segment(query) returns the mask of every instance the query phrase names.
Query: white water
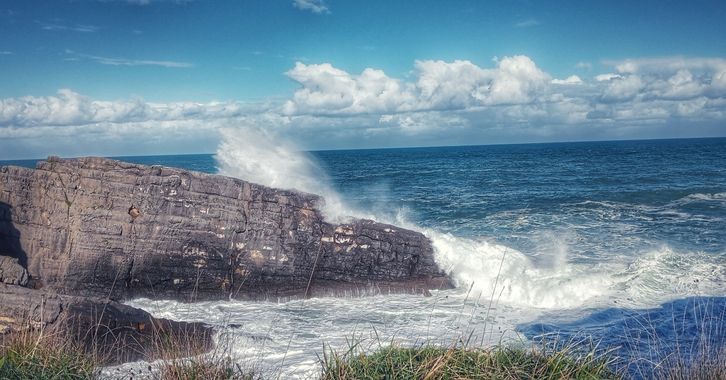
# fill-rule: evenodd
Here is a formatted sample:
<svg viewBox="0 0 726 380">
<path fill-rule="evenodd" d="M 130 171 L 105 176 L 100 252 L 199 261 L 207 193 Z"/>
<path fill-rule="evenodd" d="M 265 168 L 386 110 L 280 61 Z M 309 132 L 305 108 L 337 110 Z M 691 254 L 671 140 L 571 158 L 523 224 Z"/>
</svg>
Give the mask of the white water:
<svg viewBox="0 0 726 380">
<path fill-rule="evenodd" d="M 178 320 L 206 322 L 219 327 L 218 341 L 230 343 L 231 350 L 242 362 L 251 363 L 266 370 L 275 370 L 284 378 L 307 378 L 319 370 L 318 355 L 322 355 L 324 344 L 340 350 L 347 347 L 346 339 L 361 340 L 364 347 L 374 348 L 393 340 L 405 344 L 428 341 L 450 344 L 460 339 L 477 344 L 491 344 L 506 340 L 522 340 L 514 331 L 517 325 L 558 310 L 566 310 L 570 317 L 584 316 L 594 308 L 616 306 L 643 308 L 684 296 L 726 295 L 726 256 L 691 252 L 677 252 L 666 245 L 658 249 L 627 254 L 600 254 L 586 260 L 573 260 L 563 236 L 545 234 L 536 257 L 496 243 L 492 238 L 463 238 L 431 229 L 422 229 L 407 222 L 400 213 L 394 216 L 363 215 L 345 204 L 326 179 L 325 174 L 310 156 L 302 153 L 293 145 L 259 131 L 230 130 L 224 132 L 224 140 L 216 155 L 221 173 L 270 186 L 299 189 L 324 195 L 326 199 L 325 215 L 332 219 L 341 219 L 353 214 L 422 231 L 433 241 L 437 263 L 449 273 L 459 286 L 455 290 L 434 292 L 432 297 L 392 295 L 357 298 L 323 298 L 282 302 L 208 302 L 185 304 L 168 301 L 134 300 L 128 304 L 147 310 L 156 316 Z M 695 196 L 716 202 L 724 200 L 723 194 Z M 133 368 L 133 364 L 121 368 Z"/>
<path fill-rule="evenodd" d="M 286 189 L 293 189 L 319 195 L 324 198 L 323 213 L 329 220 L 341 220 L 354 215 L 371 218 L 374 216 L 365 214 L 346 205 L 340 196 L 331 186 L 327 175 L 312 156 L 300 149 L 293 143 L 262 129 L 240 128 L 221 130 L 222 140 L 215 156 L 220 174 L 272 187 Z"/>
</svg>

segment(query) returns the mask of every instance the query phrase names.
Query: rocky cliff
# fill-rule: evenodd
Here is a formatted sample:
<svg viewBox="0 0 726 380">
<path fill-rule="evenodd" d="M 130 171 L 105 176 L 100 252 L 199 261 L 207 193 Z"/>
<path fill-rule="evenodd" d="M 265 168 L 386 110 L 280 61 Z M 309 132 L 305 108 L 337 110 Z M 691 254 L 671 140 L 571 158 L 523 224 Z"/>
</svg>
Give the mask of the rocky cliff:
<svg viewBox="0 0 726 380">
<path fill-rule="evenodd" d="M 0 275 L 29 286 L 76 296 L 108 297 L 118 300 L 140 296 L 183 300 L 241 298 L 269 298 L 363 291 L 425 292 L 429 289 L 451 287 L 450 281 L 434 262 L 431 242 L 420 233 L 367 220 L 355 220 L 345 224 L 332 224 L 324 220 L 319 210 L 322 199 L 314 195 L 270 188 L 232 178 L 158 166 L 146 166 L 99 158 L 62 159 L 52 158 L 38 163 L 37 168 L 0 167 L 0 253 L 18 260 L 4 264 L 9 268 Z M 25 275 L 15 262 L 28 271 Z"/>
</svg>

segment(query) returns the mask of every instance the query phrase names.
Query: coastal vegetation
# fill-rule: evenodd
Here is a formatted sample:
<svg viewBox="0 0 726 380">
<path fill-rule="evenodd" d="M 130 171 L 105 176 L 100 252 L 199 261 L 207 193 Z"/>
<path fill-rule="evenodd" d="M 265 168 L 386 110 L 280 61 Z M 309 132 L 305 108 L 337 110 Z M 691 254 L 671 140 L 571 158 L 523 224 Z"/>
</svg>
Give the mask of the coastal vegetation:
<svg viewBox="0 0 726 380">
<path fill-rule="evenodd" d="M 370 354 L 353 350 L 343 355 L 333 352 L 326 354 L 323 360 L 322 380 L 380 379 L 567 379 L 617 379 L 621 377 L 610 366 L 612 358 L 590 352 L 583 355 L 579 355 L 566 349 L 550 352 L 543 351 L 533 348 L 502 346 L 491 348 L 440 347 L 427 345 L 413 348 L 390 345 Z"/>
<path fill-rule="evenodd" d="M 685 361 L 664 352 L 661 361 L 646 367 L 626 370 L 628 364 L 611 350 L 583 349 L 573 346 L 550 349 L 538 344 L 502 345 L 491 347 L 470 347 L 460 344 L 446 346 L 427 344 L 406 347 L 393 343 L 381 345 L 374 349 L 366 349 L 359 342 L 350 344 L 347 350 L 339 351 L 324 347 L 320 361 L 319 380 L 390 379 L 613 379 L 648 378 L 667 380 L 692 379 L 726 379 L 726 349 L 710 350 L 710 355 L 699 355 L 695 360 Z M 101 353 L 57 332 L 28 330 L 22 334 L 4 338 L 0 346 L 0 379 L 81 380 L 101 378 L 101 371 L 109 354 L 106 349 Z M 268 370 L 243 365 L 232 359 L 230 342 L 222 342 L 209 352 L 202 352 L 200 346 L 181 337 L 159 334 L 151 349 L 161 359 L 133 372 L 132 377 L 165 380 L 197 380 L 206 379 L 247 380 L 280 379 L 283 368 Z"/>
</svg>

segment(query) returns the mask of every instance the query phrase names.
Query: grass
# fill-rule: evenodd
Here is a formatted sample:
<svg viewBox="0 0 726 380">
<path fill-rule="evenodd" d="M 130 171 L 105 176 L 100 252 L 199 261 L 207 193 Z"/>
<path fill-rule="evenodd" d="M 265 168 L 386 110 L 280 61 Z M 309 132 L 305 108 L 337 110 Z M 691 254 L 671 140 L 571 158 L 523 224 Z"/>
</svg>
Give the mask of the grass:
<svg viewBox="0 0 726 380">
<path fill-rule="evenodd" d="M 532 346 L 499 346 L 488 348 L 447 347 L 431 345 L 412 347 L 402 347 L 395 344 L 379 347 L 375 352 L 365 352 L 355 343 L 344 353 L 326 349 L 320 361 L 322 367 L 320 380 L 397 379 L 422 379 L 427 380 L 452 379 L 626 379 L 631 376 L 613 368 L 618 358 L 592 351 L 582 352 L 569 347 L 553 350 Z M 98 379 L 102 364 L 82 347 L 59 335 L 42 332 L 22 334 L 2 343 L 0 347 L 0 379 L 7 380 L 35 379 L 44 380 L 75 380 Z M 178 341 L 176 337 L 160 337 L 159 344 L 165 354 L 160 365 L 147 374 L 149 378 L 163 380 L 259 380 L 266 378 L 261 373 L 242 367 L 231 358 L 228 348 L 217 349 L 205 354 L 187 350 L 194 346 L 188 342 Z M 642 377 L 663 380 L 710 379 L 726 379 L 726 347 L 714 355 L 699 357 L 687 362 L 681 359 L 661 363 Z M 182 359 L 177 358 L 184 353 L 192 355 Z M 279 378 L 268 374 L 267 378 Z"/>
<path fill-rule="evenodd" d="M 216 345 L 210 351 L 205 347 L 195 343 L 182 334 L 176 336 L 168 335 L 160 336 L 154 340 L 154 351 L 161 354 L 162 363 L 157 374 L 153 378 L 161 380 L 254 380 L 263 378 L 253 369 L 246 368 L 233 360 L 231 352 L 233 342 L 229 335 L 224 335 Z"/>
<path fill-rule="evenodd" d="M 616 379 L 699 380 L 726 379 L 726 347 L 722 343 L 724 316 L 705 308 L 713 305 L 695 303 L 686 309 L 694 315 L 673 312 L 673 321 L 696 318 L 702 322 L 698 329 L 683 331 L 674 322 L 674 328 L 679 334 L 662 338 L 657 335 L 654 320 L 637 320 L 636 330 L 644 336 L 627 336 L 629 344 L 643 346 L 636 358 L 618 357 L 616 349 L 602 349 L 585 338 L 577 341 L 559 341 L 557 337 L 548 337 L 538 343 L 511 345 L 501 344 L 493 347 L 471 346 L 461 340 L 453 346 L 425 344 L 406 348 L 393 343 L 364 349 L 359 341 L 350 343 L 346 351 L 335 351 L 324 347 L 319 378 L 325 380 L 382 379 L 503 379 Z M 73 335 L 62 329 L 29 327 L 10 336 L 0 335 L 0 379 L 78 380 L 97 379 L 108 357 L 118 357 L 128 341 L 118 340 L 116 345 L 100 347 L 85 336 Z M 163 380 L 239 380 L 280 379 L 273 373 L 241 365 L 233 357 L 231 336 L 223 334 L 217 343 L 212 347 L 195 339 L 194 331 L 178 330 L 174 333 L 162 326 L 152 326 L 153 335 L 142 343 L 147 358 L 158 358 L 162 360 L 148 367 L 148 372 L 136 373 L 144 378 Z M 677 337 L 699 335 L 695 343 L 679 342 Z"/>
<path fill-rule="evenodd" d="M 591 353 L 581 356 L 567 350 L 552 352 L 543 352 L 533 348 L 525 348 L 501 346 L 490 348 L 443 347 L 427 345 L 413 348 L 399 347 L 391 345 L 369 354 L 362 352 L 353 347 L 343 355 L 330 351 L 322 359 L 322 380 L 378 379 L 539 379 L 617 379 L 622 378 L 609 368 L 610 361 L 605 356 L 598 356 Z"/>
<path fill-rule="evenodd" d="M 5 341 L 0 349 L 0 379 L 15 380 L 33 379 L 42 380 L 69 380 L 92 379 L 96 377 L 97 371 L 97 363 L 92 356 L 88 355 L 82 347 L 63 337 L 55 334 L 33 333 L 24 332 Z"/>
<path fill-rule="evenodd" d="M 249 371 L 244 369 L 234 362 L 228 357 L 205 357 L 184 359 L 167 362 L 162 366 L 158 379 L 163 380 L 232 380 L 251 380 L 262 379 L 261 375 Z"/>
<path fill-rule="evenodd" d="M 101 368 L 108 363 L 107 358 L 121 356 L 114 350 L 124 350 L 123 342 L 111 347 L 100 347 L 65 330 L 52 328 L 38 329 L 28 328 L 8 336 L 0 336 L 0 380 L 91 380 L 100 378 Z M 217 345 L 210 353 L 207 346 L 193 339 L 194 335 L 187 335 L 183 332 L 173 334 L 161 329 L 155 329 L 154 334 L 147 348 L 149 357 L 161 358 L 161 364 L 154 370 L 149 371 L 144 378 L 163 380 L 253 380 L 262 378 L 252 371 L 246 370 L 232 360 L 227 345 Z"/>
<path fill-rule="evenodd" d="M 687 361 L 682 358 L 671 358 L 657 366 L 652 372 L 652 378 L 658 380 L 721 380 L 726 379 L 726 347 L 720 350 L 720 352 L 712 355 L 700 355 L 694 358 L 690 361 Z"/>
</svg>

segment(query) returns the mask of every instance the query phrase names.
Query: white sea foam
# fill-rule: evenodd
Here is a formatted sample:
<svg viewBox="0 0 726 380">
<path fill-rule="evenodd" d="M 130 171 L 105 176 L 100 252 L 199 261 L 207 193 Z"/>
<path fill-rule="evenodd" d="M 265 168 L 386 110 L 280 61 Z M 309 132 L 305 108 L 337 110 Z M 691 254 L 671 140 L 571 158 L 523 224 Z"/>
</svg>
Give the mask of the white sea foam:
<svg viewBox="0 0 726 380">
<path fill-rule="evenodd" d="M 607 273 L 597 271 L 593 265 L 576 265 L 567 263 L 563 256 L 555 257 L 556 265 L 536 264 L 531 258 L 516 250 L 484 240 L 466 239 L 431 231 L 426 232 L 432 240 L 439 265 L 450 273 L 459 284 L 471 287 L 484 295 L 485 299 L 492 299 L 511 305 L 539 308 L 570 308 L 582 306 L 591 299 L 607 296 L 614 282 Z"/>
<path fill-rule="evenodd" d="M 675 202 L 682 203 L 687 203 L 695 201 L 712 201 L 721 202 L 726 201 L 726 193 L 696 193 L 685 196 Z"/>
<path fill-rule="evenodd" d="M 265 132 L 248 130 L 227 130 L 216 156 L 221 173 L 270 186 L 297 189 L 323 195 L 326 199 L 325 216 L 338 219 L 348 215 L 361 216 L 422 231 L 432 240 L 437 262 L 459 285 L 458 289 L 435 292 L 430 298 L 392 295 L 357 298 L 326 298 L 281 302 L 209 302 L 187 304 L 165 301 L 136 300 L 129 303 L 147 310 L 156 316 L 189 321 L 203 321 L 220 327 L 221 333 L 234 337 L 233 353 L 242 358 L 262 361 L 264 366 L 275 367 L 285 358 L 281 378 L 307 378 L 318 370 L 317 355 L 325 343 L 337 348 L 345 348 L 347 338 L 354 336 L 372 345 L 393 339 L 405 343 L 437 340 L 449 343 L 458 337 L 473 336 L 477 342 L 495 343 L 504 338 L 513 338 L 516 325 L 530 321 L 545 313 L 566 309 L 570 316 L 600 307 L 623 306 L 639 308 L 654 306 L 671 299 L 688 296 L 726 296 L 726 252 L 720 255 L 679 251 L 667 246 L 652 250 L 599 254 L 577 260 L 570 256 L 569 237 L 542 231 L 533 252 L 522 252 L 498 243 L 491 237 L 463 237 L 431 229 L 423 229 L 407 221 L 407 210 L 387 211 L 378 215 L 364 214 L 345 204 L 329 183 L 325 174 L 311 157 L 293 145 Z M 636 205 L 594 201 L 583 203 L 604 209 L 601 220 L 618 219 L 620 212 L 630 212 Z M 723 201 L 725 193 L 713 194 L 693 194 L 676 202 Z"/>
<path fill-rule="evenodd" d="M 619 283 L 627 301 L 636 307 L 651 306 L 676 298 L 694 296 L 726 296 L 726 253 L 718 254 L 708 254 L 701 252 L 678 252 L 666 245 L 658 249 L 643 253 L 630 263 L 625 271 L 614 276 L 619 279 Z"/>
</svg>

